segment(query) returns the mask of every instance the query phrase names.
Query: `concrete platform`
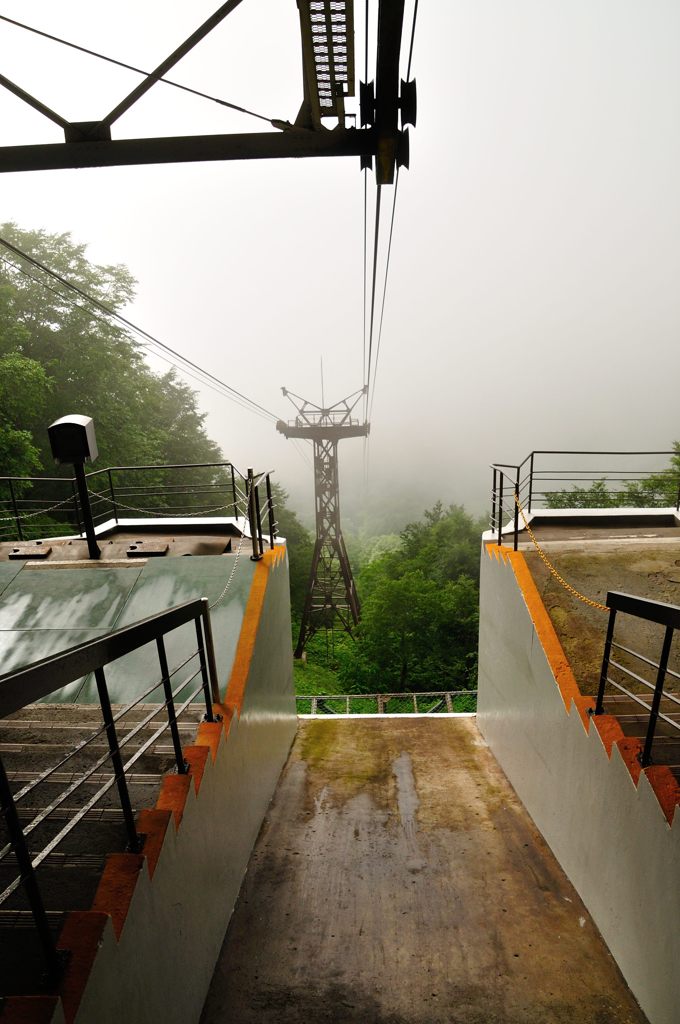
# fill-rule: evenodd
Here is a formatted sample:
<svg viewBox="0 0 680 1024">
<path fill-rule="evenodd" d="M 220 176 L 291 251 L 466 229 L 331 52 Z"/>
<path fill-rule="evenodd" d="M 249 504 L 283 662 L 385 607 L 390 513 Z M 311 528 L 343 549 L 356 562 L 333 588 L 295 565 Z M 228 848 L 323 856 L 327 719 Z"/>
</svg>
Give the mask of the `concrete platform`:
<svg viewBox="0 0 680 1024">
<path fill-rule="evenodd" d="M 471 719 L 304 720 L 262 829 L 217 966 L 201 1020 L 203 1024 L 446 1024 L 643 1024 L 644 1018 L 578 897 L 510 787 Z"/>
</svg>

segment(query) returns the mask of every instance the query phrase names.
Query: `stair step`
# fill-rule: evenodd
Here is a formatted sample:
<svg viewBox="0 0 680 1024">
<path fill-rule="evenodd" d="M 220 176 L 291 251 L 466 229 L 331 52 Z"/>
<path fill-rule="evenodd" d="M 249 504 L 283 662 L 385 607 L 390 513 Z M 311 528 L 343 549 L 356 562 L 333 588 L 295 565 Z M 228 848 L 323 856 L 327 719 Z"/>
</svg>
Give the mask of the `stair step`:
<svg viewBox="0 0 680 1024">
<path fill-rule="evenodd" d="M 120 815 L 112 818 L 80 820 L 62 840 L 46 861 L 52 861 L 57 865 L 70 858 L 77 858 L 87 855 L 100 856 L 112 852 L 117 852 L 124 848 L 127 842 L 127 837 L 122 812 L 119 808 Z M 67 819 L 51 814 L 24 836 L 33 858 L 48 845 L 65 826 Z M 0 850 L 10 841 L 4 822 L 0 828 Z M 21 822 L 24 827 L 28 826 L 33 819 L 21 815 Z M 14 855 L 9 855 L 5 860 L 0 861 L 0 871 L 3 866 Z"/>
<path fill-rule="evenodd" d="M 45 971 L 45 959 L 33 923 L 31 911 L 23 911 L 0 912 L 0 947 L 4 951 L 0 963 L 0 991 L 4 996 L 23 995 L 38 995 L 44 992 L 41 981 Z M 66 914 L 60 911 L 48 911 L 48 921 L 56 943 Z"/>
<path fill-rule="evenodd" d="M 106 861 L 106 853 L 74 855 L 61 855 L 55 853 L 50 855 L 36 868 L 36 877 L 45 907 L 49 911 L 65 911 L 90 908 Z M 0 866 L 0 893 L 13 882 L 19 873 L 14 858 L 10 855 Z M 2 903 L 2 911 L 30 909 L 23 887 L 21 886 Z M 121 836 L 121 842 L 109 852 L 122 852 L 125 848 L 125 839 Z"/>
<path fill-rule="evenodd" d="M 84 735 L 83 722 L 73 722 L 20 719 L 3 719 L 0 723 L 0 739 L 7 742 L 54 742 L 55 733 L 66 742 L 73 742 Z M 187 718 L 186 711 L 176 723 L 181 733 L 192 733 L 200 722 L 202 716 Z M 158 728 L 164 720 L 160 712 L 157 717 L 140 729 L 140 735 L 151 732 Z M 138 723 L 139 719 L 133 719 L 127 715 L 116 724 L 117 731 L 127 730 Z M 89 723 L 93 735 L 102 724 L 101 717 L 98 721 Z"/>
<path fill-rule="evenodd" d="M 27 705 L 23 708 L 3 718 L 3 723 L 25 720 L 33 724 L 41 723 L 48 728 L 55 722 L 74 723 L 78 726 L 94 723 L 95 727 L 101 725 L 102 717 L 99 704 L 86 704 L 40 703 Z M 159 702 L 139 704 L 126 713 L 125 721 L 139 721 L 152 710 L 160 706 Z M 184 712 L 182 719 L 193 719 L 199 723 L 206 707 L 198 701 Z M 112 708 L 114 716 L 123 710 L 126 705 L 114 704 Z"/>
</svg>

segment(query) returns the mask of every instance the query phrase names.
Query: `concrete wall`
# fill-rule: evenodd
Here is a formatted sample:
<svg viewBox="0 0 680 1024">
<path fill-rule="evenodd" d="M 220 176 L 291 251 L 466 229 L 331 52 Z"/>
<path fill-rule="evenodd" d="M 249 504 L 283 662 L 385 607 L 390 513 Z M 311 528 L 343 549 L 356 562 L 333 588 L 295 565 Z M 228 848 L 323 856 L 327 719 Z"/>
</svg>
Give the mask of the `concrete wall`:
<svg viewBox="0 0 680 1024">
<path fill-rule="evenodd" d="M 664 802 L 631 755 L 631 741 L 608 742 L 602 716 L 596 727 L 584 712 L 588 702 L 580 698 L 556 637 L 551 635 L 545 610 L 537 606 L 521 553 L 500 558 L 482 552 L 481 569 L 480 647 L 478 725 L 496 758 L 588 908 L 636 998 L 652 1024 L 677 1024 L 680 1015 L 680 813 L 673 814 L 675 797 Z M 655 783 L 669 781 L 657 768 Z"/>
<path fill-rule="evenodd" d="M 283 547 L 267 554 L 256 570 L 229 685 L 221 710 L 226 720 L 221 725 L 201 725 L 195 746 L 184 750 L 193 775 L 166 777 L 156 809 L 140 813 L 139 829 L 148 833 L 143 855 L 119 854 L 110 857 L 91 911 L 69 915 L 59 944 L 73 951 L 61 992 L 67 1024 L 119 1024 L 123 1020 L 141 1024 L 190 1024 L 197 1021 L 254 843 L 297 728 L 293 686 L 287 556 Z"/>
</svg>

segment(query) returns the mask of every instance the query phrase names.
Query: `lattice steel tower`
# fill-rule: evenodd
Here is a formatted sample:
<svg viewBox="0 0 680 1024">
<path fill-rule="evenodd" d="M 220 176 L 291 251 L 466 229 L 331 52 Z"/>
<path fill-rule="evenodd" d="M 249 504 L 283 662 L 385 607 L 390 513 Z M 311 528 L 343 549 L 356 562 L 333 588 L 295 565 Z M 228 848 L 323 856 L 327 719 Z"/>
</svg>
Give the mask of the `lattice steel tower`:
<svg viewBox="0 0 680 1024">
<path fill-rule="evenodd" d="M 321 407 L 305 400 L 283 388 L 283 394 L 288 397 L 298 412 L 294 421 L 278 421 L 277 430 L 287 438 L 301 438 L 313 441 L 315 490 L 316 538 L 308 587 L 295 657 L 300 657 L 309 639 L 322 628 L 331 633 L 339 622 L 344 631 L 351 633 L 359 618 L 359 601 L 340 525 L 338 458 L 338 440 L 349 437 L 366 437 L 369 432 L 369 424 L 352 417 L 352 412 L 366 391 L 366 387 L 329 407 Z"/>
</svg>

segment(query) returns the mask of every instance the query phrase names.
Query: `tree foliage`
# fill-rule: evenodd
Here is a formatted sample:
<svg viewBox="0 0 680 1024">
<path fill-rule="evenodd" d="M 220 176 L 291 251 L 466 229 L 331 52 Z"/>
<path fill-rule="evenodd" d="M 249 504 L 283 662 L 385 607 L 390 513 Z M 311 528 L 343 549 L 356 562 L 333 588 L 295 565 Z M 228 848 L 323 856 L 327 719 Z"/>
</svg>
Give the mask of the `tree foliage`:
<svg viewBox="0 0 680 1024">
<path fill-rule="evenodd" d="M 576 486 L 546 494 L 546 506 L 551 509 L 588 508 L 662 508 L 676 505 L 680 491 L 680 441 L 673 442 L 674 453 L 667 468 L 658 473 L 651 474 L 647 477 L 625 482 L 623 486 L 615 487 L 605 478 L 597 479 L 587 488 Z"/>
<path fill-rule="evenodd" d="M 279 532 L 286 540 L 288 553 L 293 631 L 297 631 L 304 604 L 313 552 L 313 540 L 309 532 L 300 521 L 296 513 L 289 508 L 288 503 L 289 495 L 280 484 L 276 483 L 271 486 Z"/>
<path fill-rule="evenodd" d="M 399 548 L 369 562 L 359 574 L 358 585 L 362 603 L 362 616 L 354 644 L 343 645 L 340 657 L 340 674 L 349 692 L 398 692 L 408 690 L 435 690 L 473 687 L 476 679 L 478 618 L 480 538 L 483 526 L 458 506 L 444 507 L 440 502 L 424 514 L 422 521 L 409 524 L 402 532 Z"/>
<path fill-rule="evenodd" d="M 41 465 L 39 452 L 33 441 L 31 432 L 23 428 L 27 418 L 38 416 L 44 399 L 52 386 L 42 366 L 34 360 L 23 356 L 16 350 L 0 356 L 0 465 L 5 475 L 20 476 L 30 475 L 39 470 Z"/>
<path fill-rule="evenodd" d="M 3 457 L 2 472 L 12 475 L 20 464 L 27 473 L 43 468 L 54 472 L 47 436 L 47 425 L 64 414 L 77 413 L 94 417 L 101 464 L 208 462 L 223 459 L 219 446 L 208 437 L 194 391 L 176 377 L 175 370 L 156 375 L 145 362 L 142 350 L 123 329 L 82 299 L 76 305 L 69 291 L 13 254 L 12 265 L 0 262 L 0 356 L 7 374 L 22 374 L 12 416 L 19 426 L 8 423 L 3 413 L 2 428 L 11 428 L 23 435 Z M 134 296 L 135 282 L 125 266 L 97 266 L 86 259 L 86 247 L 73 242 L 69 233 L 54 235 L 41 231 L 25 231 L 11 223 L 0 226 L 1 235 L 113 309 L 125 306 Z"/>
</svg>

